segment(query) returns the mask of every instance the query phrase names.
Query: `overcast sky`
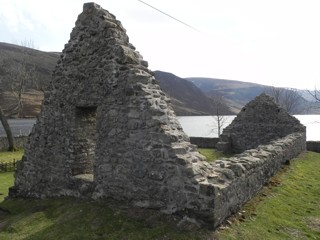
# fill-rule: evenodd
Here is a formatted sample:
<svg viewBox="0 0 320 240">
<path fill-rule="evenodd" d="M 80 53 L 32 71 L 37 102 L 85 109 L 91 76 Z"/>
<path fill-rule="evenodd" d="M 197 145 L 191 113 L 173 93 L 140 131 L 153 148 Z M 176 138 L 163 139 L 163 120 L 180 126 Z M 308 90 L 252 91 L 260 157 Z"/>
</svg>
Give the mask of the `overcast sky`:
<svg viewBox="0 0 320 240">
<path fill-rule="evenodd" d="M 149 69 L 154 70 L 159 70 L 171 72 L 180 77 L 205 77 L 238 80 L 276 86 L 312 89 L 316 86 L 320 87 L 320 33 L 319 29 L 320 19 L 320 0 L 314 0 L 160 0 L 143 0 L 148 3 L 197 29 L 196 31 L 164 15 L 136 0 L 97 0 L 96 2 L 116 16 L 126 29 L 131 42 L 149 63 Z M 0 42 L 16 43 L 26 40 L 32 40 L 37 49 L 47 51 L 62 51 L 72 29 L 85 1 L 79 0 L 56 0 L 52 1 L 28 0 L 0 0 Z"/>
</svg>

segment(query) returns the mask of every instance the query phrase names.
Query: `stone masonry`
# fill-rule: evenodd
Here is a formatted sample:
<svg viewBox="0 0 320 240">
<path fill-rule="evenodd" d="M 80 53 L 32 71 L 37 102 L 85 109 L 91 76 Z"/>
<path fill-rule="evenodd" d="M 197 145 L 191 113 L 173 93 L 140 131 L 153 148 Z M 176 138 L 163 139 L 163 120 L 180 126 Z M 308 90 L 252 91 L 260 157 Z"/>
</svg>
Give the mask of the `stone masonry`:
<svg viewBox="0 0 320 240">
<path fill-rule="evenodd" d="M 199 197 L 200 185 L 202 175 L 210 172 L 210 166 L 198 152 L 195 145 L 190 144 L 189 139 L 183 131 L 172 109 L 169 98 L 162 92 L 146 62 L 129 41 L 126 31 L 118 20 L 110 13 L 94 3 L 86 3 L 78 19 L 54 71 L 51 84 L 45 95 L 41 112 L 31 133 L 22 162 L 16 173 L 14 186 L 10 192 L 11 196 L 35 197 L 40 198 L 65 196 L 84 197 L 98 199 L 111 198 L 129 202 L 136 206 L 160 209 L 164 212 L 170 213 L 190 209 L 199 209 L 199 202 L 203 199 L 209 200 L 208 196 Z"/>
<path fill-rule="evenodd" d="M 244 107 L 242 109 L 232 123 L 224 129 L 216 148 L 221 151 L 228 153 L 240 153 L 246 150 L 256 148 L 261 144 L 265 144 L 273 140 L 287 136 L 289 134 L 297 132 L 306 132 L 306 128 L 301 124 L 299 120 L 287 113 L 287 111 L 275 103 L 272 97 L 263 93 L 250 102 Z"/>
<path fill-rule="evenodd" d="M 263 185 L 283 164 L 305 150 L 305 134 L 299 133 L 289 135 L 272 143 L 244 153 L 238 157 L 230 159 L 222 159 L 210 164 L 205 159 L 189 141 L 176 118 L 169 100 L 161 90 L 147 64 L 129 41 L 126 31 L 114 16 L 95 3 L 86 3 L 79 17 L 53 74 L 51 85 L 45 94 L 41 112 L 26 144 L 24 156 L 15 174 L 15 183 L 9 193 L 9 197 L 22 197 L 45 198 L 65 196 L 99 199 L 113 199 L 125 202 L 137 207 L 157 209 L 168 214 L 178 213 L 214 228 L 220 224 L 231 214 L 238 210 L 242 204 L 255 194 Z"/>
</svg>

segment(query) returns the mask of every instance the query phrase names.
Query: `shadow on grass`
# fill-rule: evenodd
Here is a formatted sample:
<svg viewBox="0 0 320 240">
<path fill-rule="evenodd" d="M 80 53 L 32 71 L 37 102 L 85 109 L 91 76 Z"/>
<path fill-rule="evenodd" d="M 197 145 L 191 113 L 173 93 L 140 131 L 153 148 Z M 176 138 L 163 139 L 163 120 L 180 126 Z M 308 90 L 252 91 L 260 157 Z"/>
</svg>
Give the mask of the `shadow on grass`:
<svg viewBox="0 0 320 240">
<path fill-rule="evenodd" d="M 41 239 L 132 239 L 211 239 L 207 230 L 198 229 L 191 225 L 183 228 L 176 227 L 180 218 L 162 214 L 158 211 L 152 210 L 133 209 L 127 206 L 110 201 L 106 202 L 100 202 L 70 198 L 65 198 L 61 199 L 38 200 L 30 199 L 12 199 L 1 202 L 0 207 L 10 212 L 10 214 L 0 214 L 0 239 L 26 239 L 30 240 Z"/>
</svg>

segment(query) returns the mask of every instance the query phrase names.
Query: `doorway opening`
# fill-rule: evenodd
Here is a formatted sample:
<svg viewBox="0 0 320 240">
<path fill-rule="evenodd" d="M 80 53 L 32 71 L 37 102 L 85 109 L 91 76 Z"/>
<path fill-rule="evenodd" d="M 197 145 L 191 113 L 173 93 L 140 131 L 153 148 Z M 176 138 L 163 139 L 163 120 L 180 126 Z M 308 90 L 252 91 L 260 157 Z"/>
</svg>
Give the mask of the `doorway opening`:
<svg viewBox="0 0 320 240">
<path fill-rule="evenodd" d="M 95 157 L 96 144 L 97 136 L 96 124 L 96 120 L 97 112 L 96 114 L 97 107 L 76 107 L 75 112 L 75 137 L 73 146 L 74 154 L 74 160 L 71 168 L 73 176 L 80 176 L 82 175 L 89 179 L 93 180 Z"/>
</svg>

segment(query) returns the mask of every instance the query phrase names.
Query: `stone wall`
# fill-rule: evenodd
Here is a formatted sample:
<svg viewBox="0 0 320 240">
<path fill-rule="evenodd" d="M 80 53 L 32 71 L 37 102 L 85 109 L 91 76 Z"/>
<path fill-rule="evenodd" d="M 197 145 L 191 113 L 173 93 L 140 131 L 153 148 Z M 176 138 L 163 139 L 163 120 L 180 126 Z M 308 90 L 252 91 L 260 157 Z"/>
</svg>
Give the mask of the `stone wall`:
<svg viewBox="0 0 320 240">
<path fill-rule="evenodd" d="M 126 31 L 116 17 L 96 4 L 87 2 L 83 8 L 83 12 L 79 15 L 74 28 L 53 73 L 52 80 L 45 94 L 41 112 L 26 144 L 25 155 L 17 169 L 14 187 L 10 189 L 10 197 L 28 197 L 43 198 L 65 196 L 71 196 L 84 198 L 105 199 L 111 198 L 129 202 L 135 206 L 158 209 L 167 213 L 183 211 L 193 206 L 193 202 L 198 200 L 198 195 L 194 191 L 198 188 L 200 179 L 195 176 L 194 171 L 209 171 L 205 159 L 189 141 L 176 117 L 169 99 L 160 88 L 146 62 L 141 55 L 129 41 Z"/>
<path fill-rule="evenodd" d="M 215 138 L 195 137 L 190 137 L 190 143 L 196 145 L 200 148 L 215 148 L 217 143 L 219 140 L 219 138 Z M 306 142 L 307 146 L 307 150 L 310 151 L 316 152 L 320 152 L 320 141 L 308 141 Z M 15 139 L 16 146 L 19 148 L 24 148 L 26 143 L 27 143 L 28 137 L 29 136 L 16 136 Z M 6 137 L 0 137 L 0 150 L 4 150 L 8 148 L 8 144 L 7 139 Z"/>
<path fill-rule="evenodd" d="M 196 145 L 200 148 L 216 148 L 216 144 L 218 143 L 219 139 L 220 138 L 215 138 L 197 137 L 190 137 L 190 142 L 195 145 Z M 311 151 L 320 153 L 320 141 L 307 141 L 306 143 L 306 147 L 307 151 Z"/>
<path fill-rule="evenodd" d="M 27 141 L 28 137 L 29 136 L 16 136 L 15 139 L 15 144 L 17 148 L 24 148 L 25 145 Z M 0 150 L 4 150 L 8 149 L 8 141 L 6 137 L 0 137 Z"/>
<path fill-rule="evenodd" d="M 263 93 L 245 105 L 230 125 L 226 127 L 220 137 L 220 140 L 217 145 L 218 150 L 228 153 L 240 153 L 248 149 L 253 149 L 261 144 L 265 144 L 273 140 L 284 137 L 289 134 L 297 132 L 306 132 L 306 128 L 299 121 L 299 120 L 287 113 L 287 111 L 274 102 L 273 98 Z"/>
<path fill-rule="evenodd" d="M 200 148 L 215 148 L 217 143 L 219 140 L 219 138 L 213 138 L 197 137 L 190 137 L 190 142 L 195 145 L 196 145 Z"/>
<path fill-rule="evenodd" d="M 306 138 L 305 133 L 293 133 L 283 138 L 273 141 L 266 145 L 262 145 L 255 149 L 245 151 L 242 153 L 228 159 L 218 160 L 211 164 L 215 176 L 207 181 L 213 186 L 211 192 L 214 197 L 211 204 L 214 206 L 213 217 L 214 226 L 218 226 L 225 219 L 232 214 L 237 212 L 242 205 L 256 194 L 258 190 L 262 188 L 265 183 L 281 168 L 283 164 L 297 156 L 302 152 L 306 150 Z"/>
<path fill-rule="evenodd" d="M 307 150 L 310 151 L 316 152 L 320 153 L 320 141 L 307 141 Z"/>
</svg>

